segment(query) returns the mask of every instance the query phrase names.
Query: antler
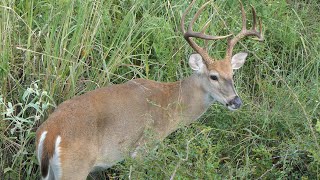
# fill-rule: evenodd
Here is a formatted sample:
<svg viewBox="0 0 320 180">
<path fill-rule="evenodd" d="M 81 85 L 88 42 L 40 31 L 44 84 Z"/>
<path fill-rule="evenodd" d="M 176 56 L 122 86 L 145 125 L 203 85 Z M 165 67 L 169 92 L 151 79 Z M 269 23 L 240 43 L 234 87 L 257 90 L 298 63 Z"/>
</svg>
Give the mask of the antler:
<svg viewBox="0 0 320 180">
<path fill-rule="evenodd" d="M 207 65 L 211 63 L 213 59 L 211 58 L 206 50 L 198 45 L 196 42 L 191 39 L 192 37 L 199 38 L 207 40 L 214 40 L 223 39 L 228 37 L 232 35 L 231 34 L 224 36 L 214 36 L 208 35 L 204 33 L 210 22 L 210 21 L 207 22 L 201 31 L 202 32 L 194 32 L 193 29 L 193 25 L 194 23 L 198 18 L 200 14 L 203 10 L 210 2 L 210 1 L 201 6 L 192 19 L 186 32 L 184 23 L 186 14 L 189 12 L 192 6 L 195 2 L 197 0 L 193 0 L 186 10 L 182 16 L 181 21 L 181 28 L 184 35 L 184 37 L 189 44 L 195 51 L 201 55 Z"/>
<path fill-rule="evenodd" d="M 253 6 L 250 7 L 252 7 L 253 21 L 253 26 L 251 30 L 247 30 L 246 25 L 246 15 L 242 4 L 241 1 L 239 1 L 241 6 L 242 18 L 242 30 L 233 38 L 228 41 L 228 46 L 226 52 L 226 59 L 230 59 L 228 58 L 232 57 L 232 52 L 235 45 L 238 41 L 247 36 L 256 36 L 260 42 L 264 40 L 262 33 L 262 26 L 261 19 L 259 19 L 259 23 L 260 31 L 259 33 L 256 29 L 256 12 Z"/>
</svg>

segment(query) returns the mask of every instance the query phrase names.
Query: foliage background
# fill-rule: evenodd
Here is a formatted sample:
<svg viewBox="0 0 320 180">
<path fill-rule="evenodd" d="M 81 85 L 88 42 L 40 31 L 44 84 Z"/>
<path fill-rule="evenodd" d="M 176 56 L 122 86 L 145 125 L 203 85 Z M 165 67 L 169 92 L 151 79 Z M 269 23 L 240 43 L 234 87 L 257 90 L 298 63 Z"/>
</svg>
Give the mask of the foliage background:
<svg viewBox="0 0 320 180">
<path fill-rule="evenodd" d="M 156 1 L 144 0 L 85 0 L 1 0 L 0 5 L 0 95 L 0 147 L 0 179 L 39 179 L 39 170 L 34 151 L 35 131 L 57 104 L 76 95 L 104 86 L 125 82 L 134 78 L 143 78 L 166 82 L 178 80 L 192 74 L 186 62 L 192 51 L 182 37 L 179 24 L 181 15 L 190 2 L 183 0 L 160 0 Z M 220 105 L 213 105 L 199 121 L 174 133 L 163 142 L 157 143 L 157 148 L 150 147 L 145 159 L 129 159 L 102 173 L 89 176 L 89 179 L 117 178 L 126 179 L 251 179 L 320 179 L 320 150 L 319 146 L 320 120 L 320 91 L 319 86 L 320 64 L 320 6 L 317 1 L 277 0 L 243 1 L 249 19 L 251 19 L 250 4 L 254 5 L 263 22 L 264 44 L 250 39 L 243 40 L 233 51 L 246 51 L 250 54 L 245 66 L 235 76 L 237 89 L 244 102 L 242 109 L 235 112 L 230 112 Z M 212 23 L 208 30 L 209 34 L 220 34 L 237 33 L 240 29 L 241 20 L 238 1 L 222 0 L 212 2 L 197 22 L 196 28 L 200 29 L 208 19 L 212 19 Z M 210 54 L 216 57 L 223 57 L 227 41 L 209 42 Z M 198 0 L 191 14 L 205 2 Z"/>
</svg>

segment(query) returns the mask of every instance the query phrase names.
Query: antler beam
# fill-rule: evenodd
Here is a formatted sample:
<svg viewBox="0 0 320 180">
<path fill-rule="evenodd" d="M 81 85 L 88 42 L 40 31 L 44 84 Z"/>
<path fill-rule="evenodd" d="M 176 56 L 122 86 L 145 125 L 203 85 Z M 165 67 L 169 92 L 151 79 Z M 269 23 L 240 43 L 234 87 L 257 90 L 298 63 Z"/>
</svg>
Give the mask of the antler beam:
<svg viewBox="0 0 320 180">
<path fill-rule="evenodd" d="M 185 17 L 190 10 L 194 4 L 196 0 L 193 0 L 186 10 L 182 16 L 181 21 L 181 28 L 184 35 L 184 37 L 186 40 L 195 51 L 201 55 L 204 60 L 206 64 L 210 64 L 213 60 L 209 55 L 207 51 L 203 48 L 199 46 L 196 42 L 191 39 L 192 37 L 207 40 L 217 40 L 226 38 L 230 36 L 231 36 L 231 34 L 224 36 L 216 36 L 208 35 L 204 33 L 209 24 L 210 21 L 206 23 L 206 24 L 201 31 L 202 32 L 197 32 L 193 31 L 193 25 L 198 18 L 203 9 L 211 2 L 209 1 L 201 6 L 192 19 L 188 27 L 187 32 L 185 29 Z"/>
<path fill-rule="evenodd" d="M 243 38 L 247 36 L 256 36 L 260 42 L 264 40 L 262 33 L 262 23 L 260 18 L 259 21 L 259 31 L 256 30 L 257 26 L 256 19 L 256 12 L 254 7 L 252 6 L 253 24 L 253 26 L 251 30 L 247 30 L 246 25 L 246 16 L 243 5 L 240 0 L 239 2 L 240 2 L 242 17 L 242 30 L 233 38 L 228 41 L 228 46 L 226 52 L 226 59 L 230 59 L 232 56 L 233 49 L 237 42 Z"/>
</svg>

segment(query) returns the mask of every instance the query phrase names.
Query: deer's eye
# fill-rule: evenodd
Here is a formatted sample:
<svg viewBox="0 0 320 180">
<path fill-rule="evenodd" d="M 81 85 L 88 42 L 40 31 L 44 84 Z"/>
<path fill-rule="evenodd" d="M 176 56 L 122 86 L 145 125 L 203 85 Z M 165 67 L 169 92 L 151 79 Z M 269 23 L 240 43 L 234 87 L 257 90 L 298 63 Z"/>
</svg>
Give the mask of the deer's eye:
<svg viewBox="0 0 320 180">
<path fill-rule="evenodd" d="M 218 77 L 215 75 L 210 75 L 210 79 L 215 80 L 213 81 L 218 81 Z"/>
</svg>

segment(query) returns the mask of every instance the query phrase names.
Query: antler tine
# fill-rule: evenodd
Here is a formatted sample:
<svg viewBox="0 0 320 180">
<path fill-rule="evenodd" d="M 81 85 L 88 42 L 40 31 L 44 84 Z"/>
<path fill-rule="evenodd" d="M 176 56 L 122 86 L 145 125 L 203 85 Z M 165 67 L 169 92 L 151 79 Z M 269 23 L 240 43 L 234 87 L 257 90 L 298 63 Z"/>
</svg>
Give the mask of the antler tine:
<svg viewBox="0 0 320 180">
<path fill-rule="evenodd" d="M 196 13 L 192 19 L 190 23 L 188 28 L 188 32 L 192 33 L 190 34 L 194 33 L 193 29 L 193 25 L 198 18 L 201 13 L 205 7 L 209 4 L 210 1 L 207 2 L 200 7 L 200 8 Z M 205 27 L 208 26 L 208 22 L 205 26 Z"/>
<path fill-rule="evenodd" d="M 239 0 L 241 8 L 242 20 L 242 31 L 245 31 L 246 29 L 246 15 L 242 2 Z"/>
<path fill-rule="evenodd" d="M 262 32 L 262 21 L 260 17 L 259 19 L 259 23 L 260 31 L 259 29 L 260 33 L 260 36 L 259 41 L 264 41 L 264 38 Z"/>
<path fill-rule="evenodd" d="M 201 32 L 201 33 L 205 33 L 205 31 L 209 25 L 211 21 L 212 20 L 209 20 L 202 29 Z M 207 50 L 208 45 L 208 41 L 206 38 L 205 40 L 205 47 L 203 48 L 206 52 Z"/>
<path fill-rule="evenodd" d="M 235 45 L 238 41 L 247 36 L 255 36 L 257 37 L 259 41 L 263 41 L 262 28 L 262 23 L 260 17 L 259 20 L 259 27 L 260 27 L 259 31 L 256 30 L 257 26 L 256 19 L 256 12 L 254 7 L 252 6 L 253 26 L 251 29 L 252 30 L 247 30 L 246 25 L 246 16 L 242 2 L 239 0 L 240 5 L 241 9 L 242 17 L 242 30 L 233 38 L 228 41 L 228 45 L 226 53 L 226 59 L 230 59 L 231 55 L 232 57 L 232 52 Z"/>
<path fill-rule="evenodd" d="M 252 30 L 256 31 L 257 26 L 256 21 L 257 21 L 256 18 L 257 20 L 256 16 L 256 12 L 255 8 L 251 5 L 252 9 L 253 19 L 253 25 Z M 259 18 L 259 31 L 258 35 L 259 35 L 258 37 L 259 39 L 257 40 L 262 41 L 265 39 L 263 39 L 262 30 L 262 25 L 261 18 Z"/>
<path fill-rule="evenodd" d="M 209 20 L 204 26 L 201 31 L 201 33 L 205 33 L 205 31 L 208 27 L 210 24 L 211 20 Z"/>
<path fill-rule="evenodd" d="M 252 29 L 255 30 L 256 30 L 256 12 L 253 6 L 251 5 L 253 17 L 253 25 Z"/>
<path fill-rule="evenodd" d="M 262 21 L 260 17 L 259 18 L 259 28 L 260 36 L 259 41 L 262 41 L 260 42 L 264 41 L 264 38 L 262 32 L 263 32 L 262 25 Z"/>
<path fill-rule="evenodd" d="M 192 6 L 195 2 L 195 0 L 193 0 L 187 8 L 185 12 L 183 14 L 181 20 L 181 29 L 184 34 L 186 33 L 185 26 L 184 21 L 185 23 L 185 17 L 192 7 Z"/>
<path fill-rule="evenodd" d="M 223 39 L 228 37 L 232 35 L 220 36 L 213 36 L 205 34 L 201 32 L 194 32 L 193 29 L 193 25 L 200 15 L 203 10 L 210 2 L 209 0 L 208 2 L 207 2 L 201 6 L 192 19 L 189 25 L 188 30 L 185 34 L 185 36 L 192 37 L 197 37 L 202 39 L 213 40 Z M 208 22 L 207 22 L 202 31 L 204 31 L 208 26 L 210 21 Z M 190 5 L 194 5 L 192 4 L 196 1 L 194 0 Z"/>
<path fill-rule="evenodd" d="M 224 36 L 213 36 L 205 34 L 204 32 L 209 25 L 210 21 L 207 22 L 200 32 L 194 32 L 193 29 L 193 25 L 200 15 L 200 14 L 203 10 L 210 2 L 210 1 L 207 2 L 201 6 L 192 19 L 186 32 L 184 22 L 185 21 L 185 17 L 190 10 L 192 6 L 195 2 L 197 0 L 193 0 L 186 10 L 183 14 L 181 20 L 181 28 L 184 35 L 184 37 L 190 45 L 196 52 L 200 54 L 206 63 L 206 64 L 210 64 L 212 60 L 212 59 L 204 48 L 200 47 L 196 42 L 191 39 L 192 37 L 199 38 L 206 40 L 214 40 L 223 39 L 228 37 L 232 35 L 231 34 Z"/>
</svg>

